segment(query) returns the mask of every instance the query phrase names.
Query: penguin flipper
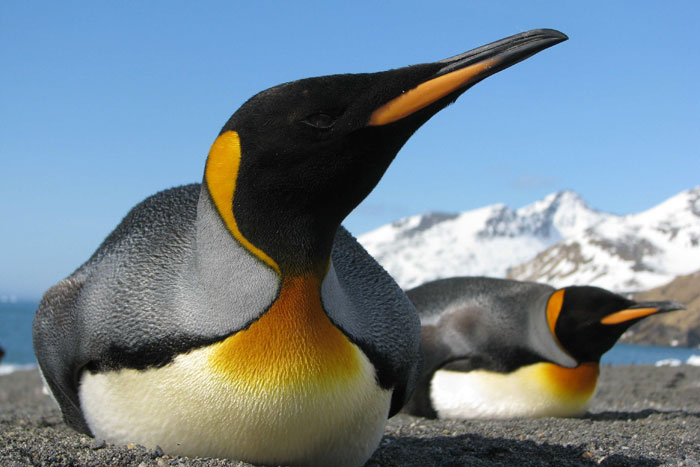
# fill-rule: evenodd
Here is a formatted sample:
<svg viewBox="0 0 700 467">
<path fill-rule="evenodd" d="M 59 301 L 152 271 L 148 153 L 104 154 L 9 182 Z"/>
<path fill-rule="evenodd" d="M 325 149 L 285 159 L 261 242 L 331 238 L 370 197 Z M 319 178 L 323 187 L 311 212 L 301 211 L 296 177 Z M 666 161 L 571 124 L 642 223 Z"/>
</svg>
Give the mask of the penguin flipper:
<svg viewBox="0 0 700 467">
<path fill-rule="evenodd" d="M 393 389 L 389 416 L 395 415 L 412 395 L 419 373 L 421 358 L 419 343 L 420 323 L 415 308 L 395 281 L 342 225 L 337 232 L 333 246 L 332 261 L 344 301 L 352 302 L 356 305 L 342 311 L 345 315 L 343 320 L 334 319 L 332 306 L 327 307 L 330 317 L 368 357 L 375 367 L 378 384 L 385 389 Z"/>
<path fill-rule="evenodd" d="M 75 331 L 74 325 L 77 309 L 76 304 L 84 282 L 75 273 L 49 289 L 44 295 L 35 314 L 33 325 L 33 344 L 41 372 L 62 412 L 65 422 L 79 432 L 92 435 L 80 408 L 78 393 L 78 378 L 82 366 L 78 361 L 78 345 L 74 335 Z"/>
<path fill-rule="evenodd" d="M 79 392 L 80 378 L 86 367 L 94 369 L 118 369 L 122 367 L 115 363 L 115 353 L 122 362 L 128 357 L 122 350 L 131 346 L 137 348 L 133 353 L 141 358 L 142 367 L 160 363 L 170 357 L 152 356 L 147 351 L 161 342 L 173 342 L 167 336 L 178 323 L 178 318 L 161 311 L 165 321 L 175 323 L 170 327 L 144 326 L 143 321 L 131 319 L 128 303 L 137 302 L 143 307 L 154 308 L 156 300 L 148 294 L 157 288 L 154 284 L 162 278 L 156 274 L 141 274 L 121 275 L 118 284 L 113 273 L 116 267 L 126 268 L 136 262 L 143 263 L 139 254 L 146 250 L 160 253 L 159 244 L 168 249 L 160 257 L 175 257 L 179 252 L 168 245 L 181 245 L 187 243 L 181 237 L 194 222 L 200 187 L 197 183 L 163 191 L 148 198 L 132 209 L 122 221 L 106 238 L 91 257 L 71 275 L 46 291 L 35 314 L 33 325 L 33 342 L 35 354 L 43 376 L 61 410 L 67 424 L 81 433 L 91 434 L 80 407 Z M 172 273 L 161 268 L 151 268 L 158 271 L 171 277 Z"/>
<path fill-rule="evenodd" d="M 440 339 L 439 330 L 436 326 L 423 326 L 421 334 L 422 366 L 420 374 L 417 381 L 415 390 L 411 397 L 406 403 L 401 410 L 402 412 L 427 418 L 437 418 L 437 413 L 432 405 L 430 395 L 430 388 L 432 379 L 434 374 L 445 362 L 449 360 L 452 352 L 452 348 Z"/>
<path fill-rule="evenodd" d="M 403 408 L 402 412 L 427 418 L 439 418 L 431 399 L 431 383 L 436 372 L 440 370 L 447 370 L 467 372 L 490 365 L 476 354 L 472 354 L 471 349 L 457 345 L 451 341 L 450 336 L 441 327 L 433 325 L 422 325 L 421 346 L 423 357 L 422 368 L 413 395 Z"/>
</svg>

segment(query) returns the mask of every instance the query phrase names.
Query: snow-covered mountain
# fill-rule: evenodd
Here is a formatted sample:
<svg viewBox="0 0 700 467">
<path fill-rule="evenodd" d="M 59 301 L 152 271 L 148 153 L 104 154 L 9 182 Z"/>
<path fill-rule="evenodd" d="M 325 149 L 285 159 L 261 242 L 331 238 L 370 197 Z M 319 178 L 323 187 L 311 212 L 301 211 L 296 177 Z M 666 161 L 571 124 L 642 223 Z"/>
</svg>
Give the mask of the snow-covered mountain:
<svg viewBox="0 0 700 467">
<path fill-rule="evenodd" d="M 380 262 L 402 287 L 409 288 L 430 280 L 458 275 L 483 275 L 504 277 L 508 269 L 531 259 L 537 254 L 560 241 L 603 221 L 612 216 L 594 210 L 587 206 L 576 192 L 561 191 L 517 210 L 498 204 L 457 214 L 431 213 L 409 217 L 381 227 L 358 238 L 365 248 Z"/>
<path fill-rule="evenodd" d="M 636 291 L 649 289 L 667 283 L 677 276 L 690 273 L 700 268 L 700 186 L 683 192 L 644 212 L 621 217 L 614 216 L 588 229 L 571 236 L 535 256 L 532 260 L 511 269 L 507 277 L 525 280 L 536 280 L 558 286 L 573 284 L 590 284 L 618 291 Z"/>
<path fill-rule="evenodd" d="M 591 208 L 573 191 L 561 191 L 517 210 L 499 204 L 457 214 L 431 213 L 405 218 L 360 236 L 359 241 L 382 264 L 401 286 L 409 288 L 434 279 L 460 275 L 482 275 L 548 282 L 556 286 L 576 284 L 592 284 L 618 291 L 640 290 L 653 287 L 700 268 L 700 186 L 682 193 L 649 210 L 634 215 L 618 216 L 597 211 Z"/>
</svg>

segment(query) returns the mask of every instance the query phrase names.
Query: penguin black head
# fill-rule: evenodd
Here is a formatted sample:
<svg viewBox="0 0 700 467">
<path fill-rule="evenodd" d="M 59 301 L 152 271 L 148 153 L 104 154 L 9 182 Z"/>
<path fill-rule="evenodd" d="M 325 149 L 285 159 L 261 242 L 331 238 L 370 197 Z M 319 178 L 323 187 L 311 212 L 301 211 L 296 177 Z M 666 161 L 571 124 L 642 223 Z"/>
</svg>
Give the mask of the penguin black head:
<svg viewBox="0 0 700 467">
<path fill-rule="evenodd" d="M 547 321 L 551 330 L 561 346 L 580 363 L 589 362 L 599 362 L 602 355 L 610 349 L 628 328 L 645 317 L 657 313 L 685 309 L 682 304 L 672 301 L 636 302 L 601 288 L 586 286 L 573 286 L 557 290 L 550 296 L 547 307 Z"/>
<path fill-rule="evenodd" d="M 226 189 L 211 186 L 216 176 L 210 179 L 205 173 L 205 181 L 222 217 L 234 220 L 241 235 L 282 270 L 295 273 L 323 270 L 327 265 L 334 235 L 343 218 L 370 193 L 404 143 L 425 121 L 479 81 L 567 38 L 558 31 L 542 29 L 519 34 L 441 61 L 375 73 L 336 75 L 304 79 L 271 88 L 252 97 L 227 121 L 210 153 L 208 163 L 215 171 L 221 157 L 238 157 L 240 161 L 235 170 L 234 196 L 221 195 Z"/>
</svg>

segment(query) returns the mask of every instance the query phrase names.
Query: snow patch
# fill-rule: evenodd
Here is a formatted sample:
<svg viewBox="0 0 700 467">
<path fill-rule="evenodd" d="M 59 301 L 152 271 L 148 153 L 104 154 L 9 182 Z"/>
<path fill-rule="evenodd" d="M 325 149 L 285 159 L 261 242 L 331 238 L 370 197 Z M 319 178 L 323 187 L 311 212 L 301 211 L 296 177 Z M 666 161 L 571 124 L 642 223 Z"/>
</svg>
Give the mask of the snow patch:
<svg viewBox="0 0 700 467">
<path fill-rule="evenodd" d="M 13 373 L 17 371 L 27 371 L 35 369 L 37 365 L 29 364 L 18 365 L 14 364 L 0 364 L 0 375 L 7 375 Z"/>
<path fill-rule="evenodd" d="M 681 365 L 682 364 L 681 360 L 672 358 L 668 359 L 661 360 L 655 363 L 655 366 L 658 367 L 664 366 L 677 367 Z"/>
</svg>

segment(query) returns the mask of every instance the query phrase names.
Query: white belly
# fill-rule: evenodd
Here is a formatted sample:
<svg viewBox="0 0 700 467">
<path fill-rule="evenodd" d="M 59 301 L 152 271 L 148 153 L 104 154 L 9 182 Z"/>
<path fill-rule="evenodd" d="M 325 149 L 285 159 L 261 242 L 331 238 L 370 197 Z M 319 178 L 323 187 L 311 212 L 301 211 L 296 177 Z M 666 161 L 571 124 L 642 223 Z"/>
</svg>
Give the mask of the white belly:
<svg viewBox="0 0 700 467">
<path fill-rule="evenodd" d="M 584 412 L 595 387 L 595 380 L 591 383 L 587 381 L 582 390 L 577 387 L 573 390 L 556 386 L 549 381 L 543 366 L 533 365 L 509 374 L 499 374 L 482 371 L 461 372 L 441 370 L 436 372 L 431 382 L 431 402 L 440 418 L 464 419 L 483 418 L 511 418 L 556 416 L 561 417 L 578 415 Z"/>
<path fill-rule="evenodd" d="M 96 437 L 116 443 L 137 443 L 153 449 L 158 445 L 167 453 L 180 455 L 231 458 L 255 463 L 295 465 L 335 465 L 362 466 L 377 447 L 382 436 L 390 405 L 391 391 L 377 387 L 373 366 L 359 349 L 362 372 L 351 381 L 329 382 L 319 386 L 263 387 L 250 383 L 232 381 L 212 370 L 209 364 L 211 348 L 207 347 L 177 357 L 173 363 L 161 368 L 139 371 L 130 369 L 98 374 L 84 373 L 79 391 L 81 406 L 88 424 Z"/>
</svg>

